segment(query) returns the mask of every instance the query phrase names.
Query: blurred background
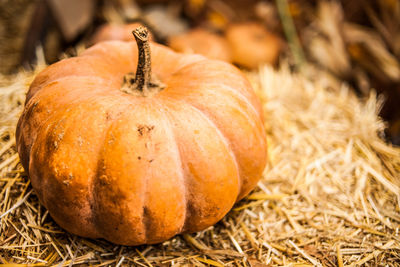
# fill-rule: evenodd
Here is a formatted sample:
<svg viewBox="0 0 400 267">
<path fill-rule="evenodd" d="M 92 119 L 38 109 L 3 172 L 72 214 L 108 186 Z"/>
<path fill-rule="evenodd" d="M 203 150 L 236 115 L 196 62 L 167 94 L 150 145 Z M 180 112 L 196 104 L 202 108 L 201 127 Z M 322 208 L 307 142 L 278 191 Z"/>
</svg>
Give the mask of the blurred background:
<svg viewBox="0 0 400 267">
<path fill-rule="evenodd" d="M 380 114 L 388 124 L 386 135 L 387 141 L 400 146 L 400 0 L 351 1 L 301 0 L 181 0 L 43 0 L 0 0 L 0 74 L 10 75 L 33 67 L 39 58 L 44 59 L 48 65 L 63 58 L 76 55 L 80 51 L 98 42 L 111 39 L 130 40 L 132 29 L 140 24 L 147 26 L 151 32 L 153 40 L 169 46 L 174 50 L 185 53 L 199 53 L 208 57 L 228 61 L 247 71 L 256 71 L 261 64 L 269 64 L 277 67 L 281 64 L 289 64 L 294 72 L 303 70 L 309 65 L 326 73 L 339 84 L 345 82 L 360 98 L 369 95 L 372 89 L 384 96 L 385 102 Z"/>
</svg>

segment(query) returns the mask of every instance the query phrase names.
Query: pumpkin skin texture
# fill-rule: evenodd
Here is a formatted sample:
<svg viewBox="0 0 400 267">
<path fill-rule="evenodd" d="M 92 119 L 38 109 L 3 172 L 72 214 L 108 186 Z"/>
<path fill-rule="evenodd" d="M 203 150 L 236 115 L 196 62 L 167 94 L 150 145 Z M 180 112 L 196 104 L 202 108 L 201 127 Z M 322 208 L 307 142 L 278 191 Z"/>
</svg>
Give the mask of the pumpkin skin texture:
<svg viewBox="0 0 400 267">
<path fill-rule="evenodd" d="M 266 142 L 259 103 L 249 83 L 239 70 L 227 63 L 207 59 L 198 55 L 182 55 L 154 42 L 150 44 L 153 73 L 166 87 L 149 96 L 133 95 L 121 91 L 124 77 L 128 72 L 134 72 L 138 63 L 138 49 L 135 42 L 108 41 L 97 44 L 76 57 L 65 59 L 48 67 L 37 76 L 31 85 L 26 99 L 25 108 L 17 126 L 17 146 L 21 161 L 41 202 L 60 226 L 70 232 L 85 237 L 106 239 L 117 244 L 132 245 L 159 243 L 181 233 L 202 230 L 216 223 L 231 209 L 235 202 L 243 198 L 253 189 L 260 178 L 266 163 Z"/>
<path fill-rule="evenodd" d="M 170 37 L 168 41 L 168 46 L 177 52 L 184 53 L 191 53 L 200 54 L 207 57 L 211 59 L 215 59 L 222 60 L 227 62 L 231 62 L 231 57 L 230 48 L 228 42 L 222 37 L 218 35 L 208 31 L 199 28 L 190 31 L 186 33 L 179 35 Z"/>
</svg>

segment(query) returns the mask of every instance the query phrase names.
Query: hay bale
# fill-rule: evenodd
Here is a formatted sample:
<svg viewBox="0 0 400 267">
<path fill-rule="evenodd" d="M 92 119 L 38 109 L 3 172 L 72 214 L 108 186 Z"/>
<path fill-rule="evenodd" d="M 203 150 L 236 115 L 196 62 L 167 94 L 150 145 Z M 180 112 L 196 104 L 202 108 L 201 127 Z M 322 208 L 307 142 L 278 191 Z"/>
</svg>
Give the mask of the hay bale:
<svg viewBox="0 0 400 267">
<path fill-rule="evenodd" d="M 361 101 L 344 85 L 339 85 L 327 76 L 313 70 L 307 74 L 291 74 L 286 66 L 278 71 L 265 67 L 258 72 L 249 74 L 263 103 L 266 129 L 268 135 L 270 160 L 263 179 L 259 183 L 257 189 L 244 200 L 238 203 L 228 215 L 216 225 L 196 234 L 178 236 L 159 245 L 132 247 L 116 246 L 103 240 L 92 240 L 78 237 L 67 233 L 58 227 L 39 203 L 20 164 L 15 150 L 14 131 L 18 116 L 21 112 L 26 90 L 33 77 L 34 73 L 21 73 L 10 81 L 1 80 L 0 99 L 0 174 L 0 263 L 31 263 L 37 265 L 71 266 L 76 264 L 104 266 L 108 265 L 173 266 L 187 265 L 204 266 L 229 266 L 308 265 L 341 266 L 349 264 L 386 265 L 398 266 L 400 246 L 399 236 L 400 222 L 400 150 L 385 143 L 382 138 L 385 125 L 377 115 L 383 102 L 373 94 Z"/>
</svg>

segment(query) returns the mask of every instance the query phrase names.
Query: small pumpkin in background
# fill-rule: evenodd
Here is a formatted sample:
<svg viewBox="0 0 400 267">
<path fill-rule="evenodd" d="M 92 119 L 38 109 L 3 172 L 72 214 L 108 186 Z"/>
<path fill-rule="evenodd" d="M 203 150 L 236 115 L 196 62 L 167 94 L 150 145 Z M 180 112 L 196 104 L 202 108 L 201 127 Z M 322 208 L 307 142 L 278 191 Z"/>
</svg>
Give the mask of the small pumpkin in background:
<svg viewBox="0 0 400 267">
<path fill-rule="evenodd" d="M 228 42 L 222 37 L 217 34 L 211 32 L 203 29 L 198 28 L 189 31 L 180 35 L 173 36 L 168 39 L 168 46 L 174 50 L 181 53 L 190 54 L 200 54 L 205 56 L 211 59 L 215 59 L 222 60 L 227 62 L 231 62 L 231 57 L 230 48 Z"/>
<path fill-rule="evenodd" d="M 230 64 L 196 55 L 179 54 L 164 46 L 148 42 L 148 31 L 140 27 L 134 31 L 136 42 L 109 41 L 100 43 L 88 49 L 78 56 L 62 60 L 48 67 L 37 76 L 31 85 L 27 95 L 25 107 L 17 126 L 17 148 L 23 165 L 29 176 L 40 201 L 59 225 L 68 231 L 78 235 L 93 238 L 104 238 L 117 244 L 130 245 L 148 244 L 161 242 L 179 233 L 203 230 L 219 221 L 232 207 L 236 202 L 248 194 L 260 179 L 267 160 L 265 132 L 261 118 L 261 107 L 249 82 L 239 70 Z"/>
<path fill-rule="evenodd" d="M 103 41 L 117 40 L 126 41 L 131 41 L 132 39 L 132 29 L 134 29 L 140 26 L 144 26 L 140 23 L 135 22 L 137 23 L 119 24 L 104 24 L 102 25 L 97 29 L 88 43 L 88 46 L 90 46 Z M 150 40 L 153 40 L 153 36 L 150 32 Z"/>
<path fill-rule="evenodd" d="M 282 47 L 282 42 L 276 35 L 270 32 L 261 24 L 254 22 L 247 22 L 245 23 L 239 23 L 230 25 L 226 30 L 225 35 L 231 49 L 232 57 L 233 62 L 238 65 L 250 69 L 255 69 L 261 64 L 269 64 L 273 65 L 276 64 Z"/>
</svg>

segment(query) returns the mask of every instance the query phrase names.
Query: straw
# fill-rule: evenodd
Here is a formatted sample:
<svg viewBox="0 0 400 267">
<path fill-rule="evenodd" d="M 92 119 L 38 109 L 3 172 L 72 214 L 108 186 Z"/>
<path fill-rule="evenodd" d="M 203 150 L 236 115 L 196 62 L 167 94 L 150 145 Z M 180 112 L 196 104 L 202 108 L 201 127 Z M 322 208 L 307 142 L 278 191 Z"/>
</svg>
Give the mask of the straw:
<svg viewBox="0 0 400 267">
<path fill-rule="evenodd" d="M 263 266 L 267 265 L 304 266 L 320 265 L 325 266 L 365 265 L 370 266 L 382 265 L 399 266 L 400 244 L 400 211 L 399 204 L 400 150 L 382 141 L 385 124 L 377 115 L 383 102 L 372 92 L 366 99 L 360 100 L 347 88 L 317 69 L 311 67 L 303 74 L 294 74 L 285 66 L 278 70 L 263 66 L 258 72 L 248 73 L 262 104 L 269 147 L 269 163 L 258 186 L 248 197 L 236 204 L 234 208 L 221 222 L 199 233 L 181 235 L 157 245 L 133 247 L 118 246 L 103 240 L 92 240 L 75 236 L 58 227 L 38 201 L 20 164 L 16 153 L 14 132 L 27 89 L 35 74 L 22 72 L 11 78 L 1 77 L 0 102 L 0 133 L 1 139 L 0 152 L 0 264 L 29 264 L 33 266 L 105 266 L 110 265 L 165 266 Z"/>
</svg>

